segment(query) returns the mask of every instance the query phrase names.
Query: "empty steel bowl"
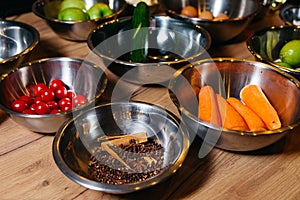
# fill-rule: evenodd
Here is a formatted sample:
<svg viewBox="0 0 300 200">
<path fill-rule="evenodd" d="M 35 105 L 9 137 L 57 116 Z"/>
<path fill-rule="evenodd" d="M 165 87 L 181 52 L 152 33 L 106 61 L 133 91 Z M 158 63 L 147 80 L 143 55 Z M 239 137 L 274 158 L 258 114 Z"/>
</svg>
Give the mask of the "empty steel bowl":
<svg viewBox="0 0 300 200">
<path fill-rule="evenodd" d="M 198 61 L 192 65 L 184 67 L 178 72 L 176 77 L 171 82 L 169 88 L 171 98 L 177 106 L 184 121 L 190 129 L 192 131 L 202 138 L 204 142 L 210 146 L 226 150 L 239 152 L 252 151 L 266 147 L 274 143 L 282 138 L 287 134 L 293 132 L 295 128 L 299 126 L 300 122 L 300 84 L 298 80 L 290 75 L 270 65 L 261 62 L 246 60 L 242 60 L 231 58 L 216 58 Z M 240 99 L 240 92 L 242 88 L 249 84 L 255 84 L 262 88 L 263 91 L 276 110 L 283 126 L 279 129 L 256 132 L 230 130 L 213 125 L 198 118 L 198 102 L 197 93 L 193 88 L 195 86 L 200 88 L 205 85 L 209 85 L 213 87 L 216 93 L 222 94 L 225 98 L 230 97 L 235 97 Z"/>
<path fill-rule="evenodd" d="M 288 5 L 290 6 L 283 7 L 280 11 L 280 17 L 285 23 L 286 24 L 292 26 L 300 26 L 300 5 Z"/>
<path fill-rule="evenodd" d="M 162 6 L 168 15 L 174 18 L 182 20 L 191 23 L 199 25 L 206 29 L 211 35 L 213 44 L 218 45 L 219 43 L 223 43 L 232 39 L 237 36 L 243 31 L 245 30 L 255 16 L 261 9 L 261 5 L 258 1 L 254 0 L 234 0 L 226 1 L 204 0 L 182 0 L 178 1 L 166 0 L 161 0 L 160 2 Z M 204 11 L 210 11 L 213 15 L 215 17 L 222 13 L 226 14 L 230 18 L 226 20 L 218 20 L 216 21 L 208 19 L 202 19 L 198 17 L 188 17 L 181 14 L 181 10 L 188 5 L 194 6 L 199 14 Z"/>
<path fill-rule="evenodd" d="M 144 29 L 148 34 L 148 39 L 146 44 L 140 44 L 139 48 L 146 49 L 147 60 L 144 62 L 133 62 L 130 56 L 132 49 L 132 39 L 135 31 L 132 27 L 132 17 L 127 17 L 111 21 L 101 25 L 90 34 L 87 41 L 89 47 L 94 53 L 102 58 L 109 70 L 119 77 L 126 81 L 138 84 L 152 84 L 161 83 L 168 80 L 174 72 L 174 68 L 177 69 L 196 59 L 207 56 L 206 51 L 210 48 L 211 40 L 209 33 L 204 29 L 198 26 L 179 20 L 164 16 L 153 16 L 150 20 L 150 26 Z"/>
<path fill-rule="evenodd" d="M 123 14 L 127 6 L 126 2 L 123 0 L 84 0 L 87 9 L 91 7 L 94 4 L 98 2 L 103 2 L 108 4 L 110 8 L 114 11 L 111 15 L 104 17 L 96 19 L 90 20 L 86 20 L 66 21 L 58 19 L 58 14 L 60 10 L 61 2 L 63 1 L 57 0 L 52 0 L 48 1 L 42 0 L 38 0 L 33 4 L 32 9 L 33 13 L 45 20 L 52 29 L 55 32 L 61 37 L 68 40 L 77 41 L 86 41 L 88 34 L 100 24 L 110 20 L 118 18 L 122 14 Z"/>
<path fill-rule="evenodd" d="M 1 78 L 0 83 L 0 108 L 8 114 L 14 121 L 32 131 L 40 133 L 55 133 L 66 120 L 71 118 L 83 110 L 91 106 L 94 106 L 106 88 L 107 78 L 101 69 L 93 64 L 79 59 L 64 57 L 58 57 L 56 58 L 47 58 L 30 62 L 22 65 L 16 70 L 9 73 Z M 44 114 L 40 115 L 36 114 L 23 114 L 12 110 L 11 107 L 12 102 L 21 96 L 25 95 L 30 96 L 30 88 L 37 83 L 45 83 L 47 86 L 53 79 L 61 79 L 68 87 L 68 88 L 77 94 L 81 94 L 85 96 L 87 100 L 87 103 L 81 106 L 66 112 L 62 112 L 55 114 Z"/>
<path fill-rule="evenodd" d="M 268 27 L 253 33 L 249 36 L 246 42 L 248 50 L 254 55 L 257 60 L 262 61 L 269 64 L 294 76 L 299 79 L 300 77 L 300 70 L 286 67 L 275 63 L 280 60 L 279 56 L 281 48 L 288 42 L 292 40 L 300 40 L 300 27 L 287 26 L 281 25 L 283 26 L 276 26 Z"/>
<path fill-rule="evenodd" d="M 155 185 L 163 181 L 177 171 L 181 166 L 187 154 L 189 146 L 189 135 L 184 125 L 175 117 L 167 111 L 154 105 L 140 102 L 115 102 L 111 103 L 99 105 L 84 112 L 64 124 L 55 135 L 52 148 L 54 159 L 59 169 L 71 180 L 87 188 L 104 192 L 118 194 L 128 193 L 147 188 Z M 150 154 L 144 153 L 139 153 L 138 149 L 135 153 L 130 153 L 126 149 L 119 149 L 121 144 L 127 145 L 128 139 L 123 136 L 140 133 L 147 133 L 141 138 L 145 138 L 139 144 L 143 144 L 151 139 L 161 144 L 162 148 L 155 150 L 149 149 Z M 126 174 L 113 182 L 108 176 L 102 180 L 96 180 L 97 171 L 92 170 L 90 164 L 100 162 L 99 166 L 105 165 L 111 169 L 111 176 L 118 174 Z M 155 175 L 139 181 L 126 183 L 124 180 L 132 180 L 126 177 L 138 176 L 137 173 L 151 173 L 153 164 L 157 164 L 161 171 Z M 103 143 L 112 142 L 110 147 L 114 149 L 115 155 L 110 151 L 99 155 L 99 148 L 102 147 Z M 144 159 L 140 164 L 145 163 L 145 157 L 149 157 L 146 160 L 151 161 L 142 169 L 137 169 L 133 163 L 134 159 L 129 162 L 131 157 L 137 160 Z M 113 161 L 119 156 L 124 163 L 120 166 L 121 160 Z M 123 141 L 114 144 L 113 142 L 119 139 Z M 151 155 L 160 155 L 158 160 Z M 162 163 L 155 162 L 162 159 Z M 101 174 L 101 167 L 99 167 L 99 174 Z M 129 168 L 124 168 L 127 164 Z M 118 181 L 123 181 L 121 185 Z M 122 156 L 128 153 L 128 156 Z"/>
<path fill-rule="evenodd" d="M 40 40 L 39 34 L 37 30 L 31 26 L 21 22 L 5 20 L 0 20 L 0 74 L 3 74 L 9 71 L 18 67 L 21 63 L 29 61 L 30 56 L 33 51 L 38 44 Z"/>
</svg>

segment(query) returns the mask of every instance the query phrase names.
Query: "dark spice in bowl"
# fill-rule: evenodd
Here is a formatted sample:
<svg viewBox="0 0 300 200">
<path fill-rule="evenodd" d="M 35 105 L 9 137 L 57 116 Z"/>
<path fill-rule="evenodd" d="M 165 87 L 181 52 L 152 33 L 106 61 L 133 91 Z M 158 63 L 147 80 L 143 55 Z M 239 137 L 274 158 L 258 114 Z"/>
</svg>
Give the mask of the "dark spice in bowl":
<svg viewBox="0 0 300 200">
<path fill-rule="evenodd" d="M 162 166 L 164 161 L 164 150 L 160 143 L 153 139 L 149 138 L 147 141 L 140 143 L 135 139 L 131 139 L 127 142 L 130 144 L 122 144 L 118 146 L 114 145 L 110 145 L 111 151 L 116 154 L 113 154 L 107 151 L 102 145 L 98 147 L 93 155 L 91 155 L 90 160 L 88 165 L 91 178 L 97 181 L 108 184 L 124 184 L 133 183 L 145 180 L 154 176 L 158 174 L 163 170 Z M 120 162 L 114 155 L 118 155 L 120 159 L 125 162 Z"/>
</svg>

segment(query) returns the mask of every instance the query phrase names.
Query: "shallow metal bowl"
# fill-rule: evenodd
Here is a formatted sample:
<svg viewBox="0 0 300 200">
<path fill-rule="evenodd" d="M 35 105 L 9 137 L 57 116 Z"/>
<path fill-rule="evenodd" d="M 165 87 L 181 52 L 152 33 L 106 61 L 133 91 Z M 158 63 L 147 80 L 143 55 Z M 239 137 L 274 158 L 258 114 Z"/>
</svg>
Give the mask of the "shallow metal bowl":
<svg viewBox="0 0 300 200">
<path fill-rule="evenodd" d="M 300 5 L 290 5 L 285 7 L 284 7 L 280 10 L 280 14 L 279 14 L 281 19 L 285 22 L 285 24 L 292 26 L 300 26 Z"/>
<path fill-rule="evenodd" d="M 280 50 L 286 43 L 292 40 L 300 40 L 300 27 L 288 26 L 281 25 L 283 26 L 276 26 L 268 27 L 253 33 L 249 36 L 246 42 L 248 50 L 254 55 L 257 60 L 262 61 L 269 64 L 294 76 L 300 80 L 300 70 L 296 69 L 288 68 L 277 64 L 274 62 L 279 60 L 279 56 Z"/>
<path fill-rule="evenodd" d="M 58 57 L 56 58 L 47 58 L 30 62 L 22 65 L 16 70 L 9 73 L 1 78 L 0 83 L 0 108 L 6 112 L 14 121 L 30 130 L 40 133 L 55 133 L 66 120 L 71 118 L 83 110 L 95 105 L 96 101 L 100 98 L 106 87 L 107 79 L 105 75 L 101 69 L 93 64 L 79 59 L 64 57 Z M 43 115 L 27 114 L 18 113 L 11 110 L 11 103 L 19 97 L 23 95 L 29 95 L 28 89 L 32 85 L 41 82 L 49 85 L 50 81 L 55 79 L 61 79 L 68 87 L 68 88 L 78 94 L 83 94 L 86 98 L 88 102 L 84 105 L 66 112 L 62 112 L 57 114 L 45 114 Z"/>
<path fill-rule="evenodd" d="M 174 18 L 182 20 L 191 23 L 199 25 L 206 29 L 211 34 L 212 40 L 213 45 L 217 45 L 223 43 L 232 39 L 237 36 L 243 31 L 244 31 L 249 24 L 255 16 L 261 9 L 261 5 L 258 1 L 254 0 L 233 0 L 227 1 L 205 0 L 182 0 L 178 1 L 166 0 L 159 0 L 162 6 L 168 15 Z M 181 15 L 181 9 L 188 5 L 193 5 L 198 11 L 200 14 L 203 10 L 207 10 L 212 12 L 213 16 L 216 16 L 221 13 L 224 13 L 228 15 L 230 19 L 217 21 L 201 19 L 196 17 L 188 17 Z"/>
<path fill-rule="evenodd" d="M 21 22 L 5 20 L 0 20 L 0 74 L 3 74 L 9 71 L 18 67 L 22 63 L 29 61 L 30 56 L 35 48 L 38 44 L 40 40 L 40 36 L 37 30 L 31 26 Z"/>
<path fill-rule="evenodd" d="M 56 163 L 60 170 L 71 180 L 87 188 L 104 192 L 118 194 L 128 193 L 147 188 L 155 185 L 163 181 L 176 172 L 181 166 L 187 154 L 189 146 L 189 136 L 184 125 L 175 117 L 167 111 L 154 105 L 140 102 L 112 102 L 114 103 L 103 104 L 86 111 L 74 118 L 68 121 L 62 126 L 54 137 L 53 146 L 53 156 Z M 95 154 L 95 150 L 102 145 L 100 144 L 108 140 L 99 140 L 107 137 L 107 138 L 131 134 L 139 133 L 146 132 L 147 138 L 151 138 L 157 140 L 162 145 L 164 162 L 162 166 L 165 169 L 156 175 L 145 180 L 132 183 L 116 184 L 112 184 L 96 181 L 91 178 L 88 165 L 91 156 Z M 146 155 L 137 153 L 136 157 Z M 129 173 L 137 173 L 134 171 L 125 171 Z M 108 164 L 106 166 L 114 167 Z"/>
<path fill-rule="evenodd" d="M 97 19 L 92 20 L 74 21 L 68 21 L 58 20 L 58 16 L 60 5 L 62 1 L 58 0 L 52 0 L 48 1 L 44 0 L 39 0 L 33 3 L 32 9 L 33 13 L 45 20 L 55 33 L 56 33 L 61 37 L 67 40 L 78 41 L 86 41 L 88 34 L 100 24 L 113 19 L 117 18 L 125 12 L 127 5 L 124 0 L 84 0 L 87 6 L 87 9 L 97 2 L 104 2 L 108 4 L 110 8 L 115 12 L 108 16 Z"/>
<path fill-rule="evenodd" d="M 144 29 L 148 34 L 147 46 L 140 45 L 140 47 L 147 50 L 147 62 L 132 62 L 130 58 L 130 53 L 132 50 L 132 39 L 133 35 L 136 30 L 132 29 L 132 17 L 127 17 L 111 21 L 98 27 L 90 34 L 87 41 L 89 47 L 94 53 L 102 58 L 109 70 L 122 79 L 131 82 L 139 84 L 152 84 L 164 82 L 171 77 L 175 69 L 185 65 L 190 62 L 203 56 L 207 56 L 206 51 L 210 48 L 211 40 L 209 33 L 204 29 L 199 26 L 165 16 L 152 16 L 150 22 L 150 26 Z"/>
<path fill-rule="evenodd" d="M 170 95 L 181 113 L 183 120 L 191 130 L 202 138 L 205 142 L 211 146 L 226 150 L 243 152 L 257 150 L 272 144 L 279 140 L 299 126 L 300 122 L 300 84 L 298 80 L 290 75 L 267 64 L 255 61 L 234 59 L 235 58 L 216 58 L 198 61 L 192 66 L 187 66 L 179 71 L 177 75 L 170 83 Z M 282 127 L 278 129 L 258 132 L 242 131 L 234 131 L 218 127 L 204 121 L 198 119 L 198 101 L 197 94 L 191 85 L 196 86 L 200 88 L 204 85 L 211 85 L 214 89 L 216 93 L 220 93 L 225 97 L 235 97 L 240 99 L 239 95 L 242 88 L 249 84 L 255 84 L 261 87 L 268 99 L 277 111 L 281 121 Z M 191 83 L 192 77 L 199 77 L 199 81 L 196 85 L 195 82 Z"/>
</svg>

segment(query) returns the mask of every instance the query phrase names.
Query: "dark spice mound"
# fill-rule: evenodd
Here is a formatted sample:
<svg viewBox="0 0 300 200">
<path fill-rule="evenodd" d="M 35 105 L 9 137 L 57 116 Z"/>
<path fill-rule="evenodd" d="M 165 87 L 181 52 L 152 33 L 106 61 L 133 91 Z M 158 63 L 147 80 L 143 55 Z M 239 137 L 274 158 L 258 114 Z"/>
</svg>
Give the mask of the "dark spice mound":
<svg viewBox="0 0 300 200">
<path fill-rule="evenodd" d="M 110 145 L 109 147 L 131 168 L 129 169 L 111 154 L 103 149 L 101 146 L 97 147 L 96 152 L 90 157 L 89 166 L 88 164 L 90 177 L 97 181 L 108 184 L 124 184 L 133 183 L 145 180 L 158 174 L 163 170 L 164 166 L 164 150 L 162 146 L 153 139 L 149 139 L 145 142 L 139 144 L 135 139 L 131 139 L 128 145 L 121 144 L 120 146 Z"/>
</svg>

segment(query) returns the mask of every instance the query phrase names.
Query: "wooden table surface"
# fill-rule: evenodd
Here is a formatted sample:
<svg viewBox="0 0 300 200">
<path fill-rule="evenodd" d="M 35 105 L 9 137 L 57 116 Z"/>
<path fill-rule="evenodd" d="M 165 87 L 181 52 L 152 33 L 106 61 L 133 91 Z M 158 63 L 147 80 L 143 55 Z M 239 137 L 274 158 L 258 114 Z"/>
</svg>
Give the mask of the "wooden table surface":
<svg viewBox="0 0 300 200">
<path fill-rule="evenodd" d="M 45 135 L 32 132 L 18 125 L 2 113 L 0 127 L 0 199 L 8 200 L 15 199 L 133 199 L 233 199 L 300 199 L 300 133 L 291 134 L 275 144 L 267 148 L 258 151 L 246 153 L 239 153 L 229 152 L 214 148 L 205 158 L 199 159 L 197 155 L 201 142 L 198 138 L 192 144 L 188 155 L 182 167 L 168 180 L 151 188 L 125 195 L 113 195 L 91 190 L 81 186 L 67 178 L 57 167 L 52 156 L 52 147 L 53 135 Z M 43 20 L 31 13 L 21 15 L 8 18 L 12 20 L 24 22 L 33 26 L 40 32 L 40 44 L 31 59 L 59 56 L 65 56 L 84 59 L 91 52 L 85 42 L 73 42 L 64 40 L 57 36 Z M 209 50 L 212 57 L 228 57 L 243 58 L 254 60 L 253 56 L 248 52 L 245 41 L 250 32 L 267 26 L 283 24 L 277 13 L 266 12 L 263 18 L 256 19 L 236 40 L 225 45 L 214 47 Z M 135 91 L 132 96 L 132 100 L 146 101 L 163 107 L 178 115 L 177 111 L 168 96 L 167 89 L 159 87 L 146 87 L 136 88 L 132 87 Z M 110 74 L 110 80 L 112 87 L 118 78 Z"/>
</svg>

